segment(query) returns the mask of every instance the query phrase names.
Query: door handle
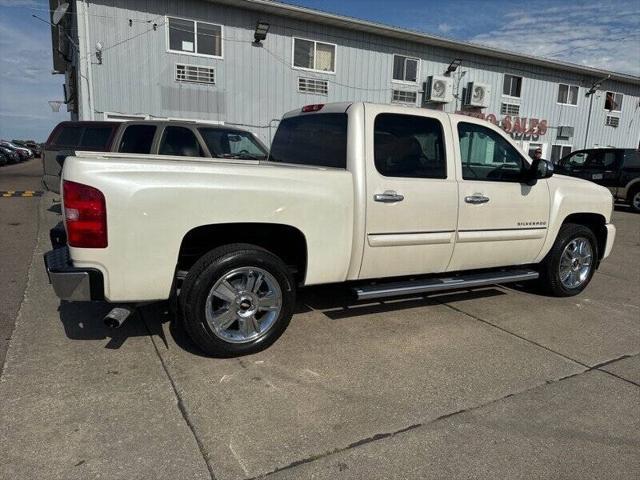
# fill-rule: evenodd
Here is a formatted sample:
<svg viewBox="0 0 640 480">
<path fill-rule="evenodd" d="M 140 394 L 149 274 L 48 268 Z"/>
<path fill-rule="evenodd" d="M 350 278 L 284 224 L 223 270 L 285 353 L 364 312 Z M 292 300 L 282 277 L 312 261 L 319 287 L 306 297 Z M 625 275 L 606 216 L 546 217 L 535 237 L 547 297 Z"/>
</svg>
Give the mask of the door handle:
<svg viewBox="0 0 640 480">
<path fill-rule="evenodd" d="M 404 200 L 404 196 L 392 190 L 388 190 L 383 193 L 374 195 L 374 201 L 378 202 L 387 203 L 392 203 L 399 202 Z"/>
<path fill-rule="evenodd" d="M 482 204 L 486 203 L 490 201 L 489 197 L 487 197 L 481 194 L 474 194 L 470 196 L 466 196 L 464 199 L 466 203 L 473 204 Z"/>
</svg>

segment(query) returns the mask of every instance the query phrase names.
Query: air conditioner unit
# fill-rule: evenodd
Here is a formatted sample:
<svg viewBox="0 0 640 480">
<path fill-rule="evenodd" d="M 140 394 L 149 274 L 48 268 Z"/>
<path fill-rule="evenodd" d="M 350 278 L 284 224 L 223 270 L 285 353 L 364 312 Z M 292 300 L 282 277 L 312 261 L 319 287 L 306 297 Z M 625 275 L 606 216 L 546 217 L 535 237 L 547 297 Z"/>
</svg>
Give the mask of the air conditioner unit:
<svg viewBox="0 0 640 480">
<path fill-rule="evenodd" d="M 426 101 L 430 102 L 447 103 L 453 101 L 453 83 L 451 77 L 439 76 L 434 75 L 429 77 L 426 83 L 425 88 L 426 95 L 425 96 Z"/>
<path fill-rule="evenodd" d="M 557 137 L 559 138 L 563 138 L 568 139 L 573 137 L 574 135 L 574 127 L 572 126 L 559 126 L 558 128 L 558 132 Z"/>
<path fill-rule="evenodd" d="M 491 89 L 490 85 L 482 83 L 473 82 L 469 82 L 466 90 L 465 105 L 472 107 L 488 107 L 490 99 Z"/>
</svg>

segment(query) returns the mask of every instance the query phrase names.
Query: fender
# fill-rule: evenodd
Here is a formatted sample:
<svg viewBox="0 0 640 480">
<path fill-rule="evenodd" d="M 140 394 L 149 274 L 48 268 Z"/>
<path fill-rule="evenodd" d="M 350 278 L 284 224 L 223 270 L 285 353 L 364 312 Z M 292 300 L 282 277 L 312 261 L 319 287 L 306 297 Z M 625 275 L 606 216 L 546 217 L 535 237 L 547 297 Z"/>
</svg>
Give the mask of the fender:
<svg viewBox="0 0 640 480">
<path fill-rule="evenodd" d="M 596 219 L 604 225 L 610 223 L 613 209 L 613 198 L 608 189 L 585 180 L 559 175 L 555 175 L 548 179 L 550 194 L 550 207 L 549 224 L 547 236 L 542 248 L 535 260 L 536 263 L 542 261 L 552 247 L 558 235 L 560 228 L 570 216 L 586 218 L 590 217 Z"/>
</svg>

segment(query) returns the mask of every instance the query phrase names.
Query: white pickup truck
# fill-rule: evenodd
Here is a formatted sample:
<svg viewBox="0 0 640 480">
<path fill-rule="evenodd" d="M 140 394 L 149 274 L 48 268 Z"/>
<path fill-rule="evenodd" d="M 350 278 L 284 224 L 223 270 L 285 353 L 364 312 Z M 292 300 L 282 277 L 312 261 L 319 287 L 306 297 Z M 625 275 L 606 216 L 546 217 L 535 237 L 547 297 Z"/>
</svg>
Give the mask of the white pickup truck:
<svg viewBox="0 0 640 480">
<path fill-rule="evenodd" d="M 608 189 L 586 181 L 553 174 L 552 164 L 543 160 L 531 162 L 502 130 L 483 120 L 431 110 L 362 103 L 308 105 L 282 117 L 267 161 L 197 158 L 109 153 L 82 153 L 65 161 L 62 177 L 63 211 L 68 243 L 45 254 L 49 277 L 58 296 L 66 300 L 101 300 L 129 304 L 177 298 L 184 327 L 195 342 L 210 355 L 243 355 L 267 347 L 281 335 L 291 319 L 297 287 L 346 281 L 358 299 L 367 299 L 537 279 L 555 296 L 572 296 L 585 289 L 600 261 L 610 254 L 616 231 L 611 222 L 614 201 Z"/>
</svg>

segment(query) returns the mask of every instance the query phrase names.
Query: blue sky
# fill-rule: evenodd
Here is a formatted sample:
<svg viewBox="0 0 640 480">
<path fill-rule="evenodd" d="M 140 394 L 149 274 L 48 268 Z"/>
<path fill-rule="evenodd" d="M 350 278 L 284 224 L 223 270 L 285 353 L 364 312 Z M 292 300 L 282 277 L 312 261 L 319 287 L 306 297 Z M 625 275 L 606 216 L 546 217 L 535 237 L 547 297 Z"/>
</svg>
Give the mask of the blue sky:
<svg viewBox="0 0 640 480">
<path fill-rule="evenodd" d="M 534 2 L 520 2 L 489 0 L 462 0 L 452 1 L 430 0 L 286 0 L 294 4 L 420 31 L 449 38 L 474 42 L 487 45 L 636 75 L 640 75 L 640 0 L 569 2 L 538 0 Z M 69 117 L 63 104 L 60 113 L 52 113 L 47 101 L 62 98 L 62 75 L 52 75 L 51 40 L 49 26 L 33 18 L 32 13 L 48 19 L 48 2 L 41 0 L 0 0 L 0 138 L 32 138 L 43 141 L 55 124 Z"/>
</svg>

